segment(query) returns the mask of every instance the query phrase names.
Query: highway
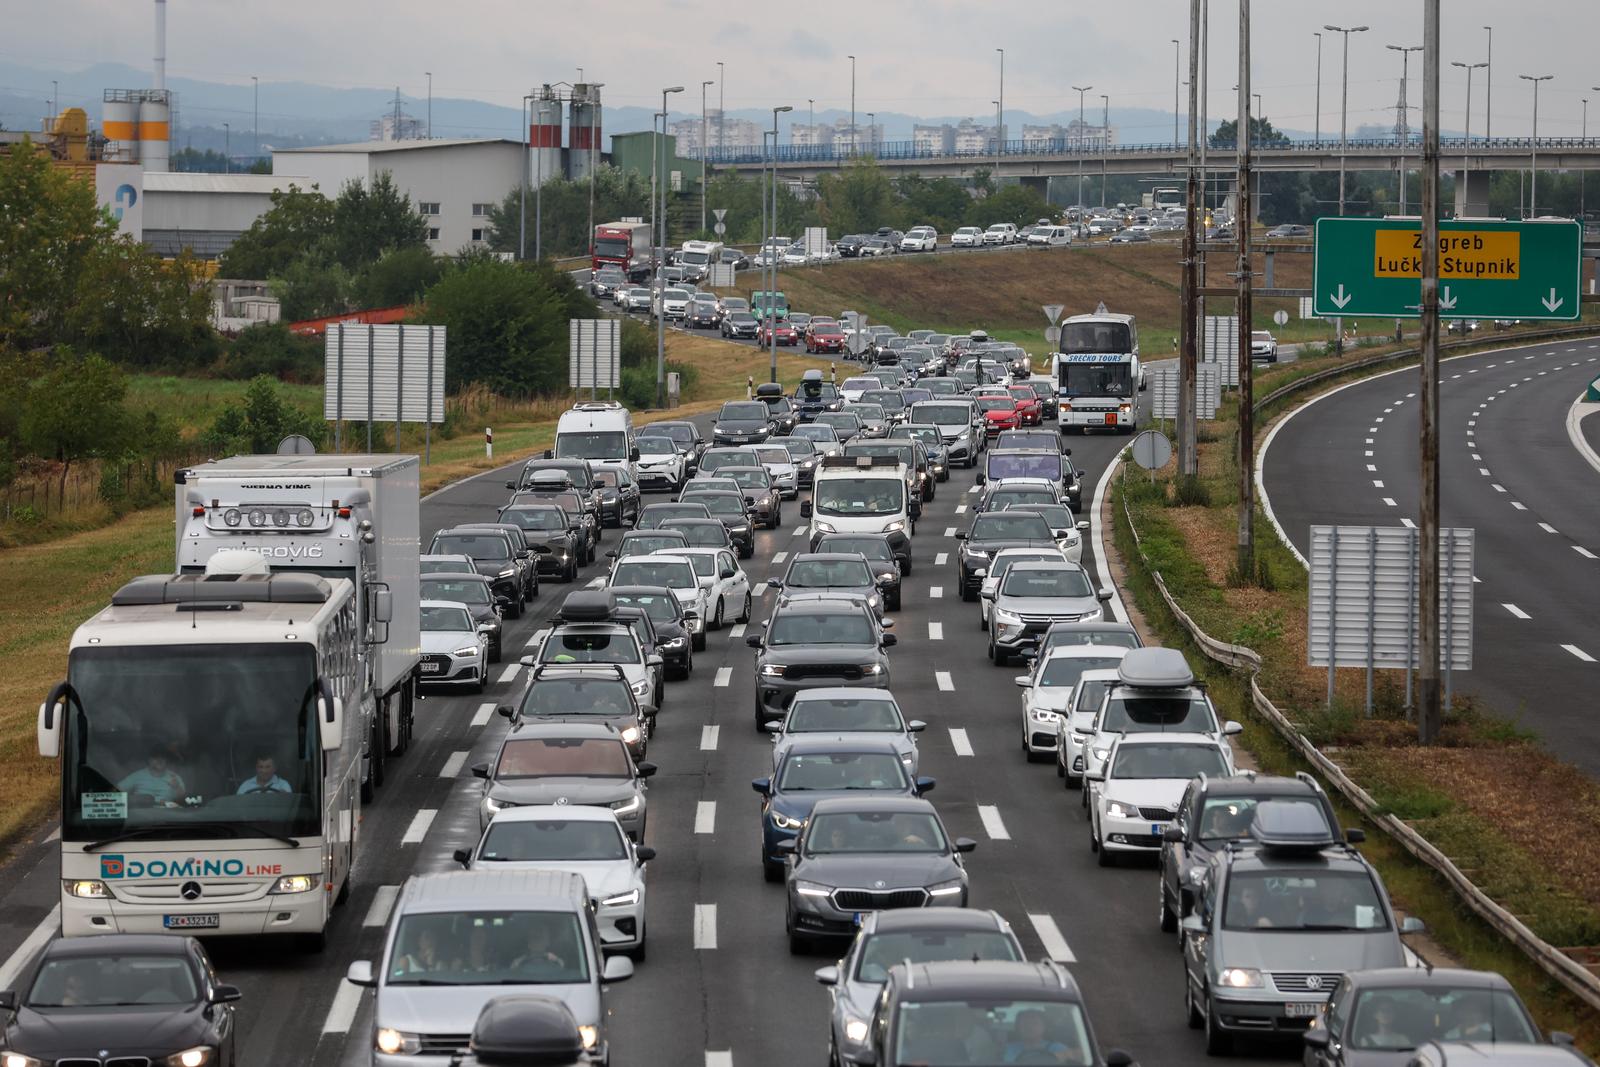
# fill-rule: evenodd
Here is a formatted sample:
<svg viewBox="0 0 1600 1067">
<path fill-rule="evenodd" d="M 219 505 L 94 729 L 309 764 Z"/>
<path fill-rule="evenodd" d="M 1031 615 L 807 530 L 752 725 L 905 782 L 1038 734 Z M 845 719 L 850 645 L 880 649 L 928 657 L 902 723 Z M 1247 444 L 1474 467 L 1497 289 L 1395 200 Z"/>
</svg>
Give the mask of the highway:
<svg viewBox="0 0 1600 1067">
<path fill-rule="evenodd" d="M 1550 750 L 1591 773 L 1600 773 L 1600 725 L 1591 714 L 1600 673 L 1600 642 L 1594 626 L 1593 606 L 1600 595 L 1600 475 L 1579 454 L 1567 436 L 1567 408 L 1600 369 L 1600 342 L 1570 340 L 1461 356 L 1442 362 L 1440 412 L 1441 522 L 1476 529 L 1474 670 L 1454 677 L 1454 692 L 1476 694 L 1492 709 L 1534 730 Z M 1412 525 L 1418 513 L 1417 372 L 1407 370 L 1360 381 L 1326 395 L 1280 424 L 1263 447 L 1259 467 L 1270 511 L 1298 552 L 1304 556 L 1312 524 Z"/>
<path fill-rule="evenodd" d="M 1128 1047 L 1145 1067 L 1180 1067 L 1202 1058 L 1200 1035 L 1184 1026 L 1180 961 L 1172 937 L 1158 931 L 1156 879 L 1151 866 L 1101 870 L 1093 862 L 1076 793 L 1066 792 L 1048 764 L 1027 765 L 1018 749 L 1020 695 L 1010 681 L 1020 668 L 994 669 L 986 660 L 975 608 L 954 594 L 954 532 L 966 525 L 974 476 L 962 470 L 941 487 L 916 527 L 914 575 L 906 581 L 904 610 L 893 615 L 901 642 L 891 653 L 893 689 L 908 714 L 928 722 L 921 767 L 940 781 L 932 797 L 953 832 L 980 841 L 970 860 L 973 907 L 995 907 L 1013 922 L 1029 955 L 1065 958 L 1083 985 L 1103 1045 Z M 820 1064 L 826 1057 L 826 995 L 811 974 L 831 957 L 792 958 L 783 933 L 783 887 L 763 883 L 757 857 L 759 800 L 748 783 L 767 769 L 769 741 L 751 728 L 752 656 L 737 628 L 712 635 L 689 680 L 670 684 L 649 758 L 662 769 L 651 782 L 648 842 L 659 852 L 649 869 L 648 957 L 632 980 L 612 987 L 609 1000 L 613 1063 L 688 1065 Z M 394 893 L 409 874 L 449 868 L 451 851 L 475 841 L 478 782 L 467 768 L 492 753 L 506 727 L 492 707 L 510 700 L 522 681 L 514 657 L 566 594 L 599 573 L 591 566 L 575 587 L 546 583 L 534 610 L 508 626 L 507 663 L 486 695 L 431 696 L 420 705 L 417 744 L 389 767 L 390 779 L 364 814 L 352 896 L 331 923 L 328 945 L 319 956 L 264 938 L 210 944 L 223 980 L 241 985 L 240 1048 L 245 1065 L 365 1064 L 371 1037 L 371 995 L 341 980 L 350 960 L 377 957 Z M 4 979 L 48 930 L 60 883 L 53 843 L 42 834 L 0 872 L 0 959 L 10 959 Z M 509 466 L 443 489 L 423 503 L 423 535 L 457 521 L 488 518 L 504 499 Z M 756 556 L 743 564 L 756 585 L 804 544 L 792 503 L 787 527 L 758 535 Z M 1074 458 L 1094 487 L 1126 437 L 1072 437 Z M 1267 1048 L 1267 1059 L 1299 1058 L 1297 1049 Z M 773 596 L 766 591 L 754 614 L 764 619 Z M 1085 564 L 1095 573 L 1092 547 L 1086 547 Z"/>
</svg>

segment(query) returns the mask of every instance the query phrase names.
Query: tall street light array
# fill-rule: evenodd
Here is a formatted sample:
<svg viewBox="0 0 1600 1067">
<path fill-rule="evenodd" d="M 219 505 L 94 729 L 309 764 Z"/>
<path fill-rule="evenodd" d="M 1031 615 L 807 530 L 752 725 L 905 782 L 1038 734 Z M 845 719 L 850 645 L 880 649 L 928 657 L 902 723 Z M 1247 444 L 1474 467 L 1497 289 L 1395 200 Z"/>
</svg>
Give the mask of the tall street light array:
<svg viewBox="0 0 1600 1067">
<path fill-rule="evenodd" d="M 664 266 L 666 239 L 666 218 L 665 201 L 666 169 L 663 155 L 667 138 L 658 135 L 652 163 L 652 193 L 654 198 L 659 188 L 659 201 L 652 204 L 657 213 L 659 238 L 655 255 L 654 302 L 657 320 L 656 407 L 665 408 L 664 335 L 664 316 L 662 271 Z M 663 105 L 659 115 L 662 135 L 666 132 L 668 111 L 667 104 L 669 95 L 684 92 L 684 86 L 663 88 Z"/>
<path fill-rule="evenodd" d="M 997 183 L 1000 172 L 1004 138 L 1004 70 L 1005 52 L 1003 48 L 996 47 L 995 51 L 999 54 L 999 88 L 997 106 L 996 147 L 995 176 Z"/>
<path fill-rule="evenodd" d="M 1076 203 L 1078 209 L 1079 233 L 1082 234 L 1084 227 L 1082 207 L 1083 203 L 1083 140 L 1085 135 L 1084 116 L 1084 94 L 1091 90 L 1093 86 L 1072 86 L 1072 89 L 1080 93 L 1080 105 L 1079 126 L 1078 130 L 1079 140 L 1077 147 L 1078 167 L 1078 193 Z"/>
<path fill-rule="evenodd" d="M 851 83 L 850 98 L 851 102 L 850 143 L 850 156 L 855 155 L 859 139 L 856 122 L 856 59 L 855 55 L 848 55 L 851 66 Z"/>
<path fill-rule="evenodd" d="M 1349 34 L 1368 31 L 1368 26 L 1341 27 L 1329 24 L 1324 27 L 1326 31 L 1342 33 L 1343 37 L 1343 72 L 1342 79 L 1338 205 L 1340 217 L 1345 214 L 1347 130 L 1348 100 L 1348 56 Z"/>
<path fill-rule="evenodd" d="M 1519 73 L 1519 78 L 1533 83 L 1533 124 L 1530 168 L 1528 216 L 1537 217 L 1536 203 L 1537 193 L 1537 152 L 1539 83 L 1552 79 L 1553 75 L 1543 75 L 1533 76 Z"/>
<path fill-rule="evenodd" d="M 706 230 L 706 208 L 708 173 L 707 163 L 708 157 L 707 89 L 715 80 L 704 80 L 702 84 L 702 121 L 700 138 L 701 144 L 700 156 L 702 173 L 701 178 L 702 193 L 700 227 L 701 231 Z"/>
<path fill-rule="evenodd" d="M 1180 143 L 1179 136 L 1180 93 L 1181 77 L 1181 45 L 1179 39 L 1169 39 L 1174 46 L 1174 128 L 1173 143 L 1175 147 Z"/>
<path fill-rule="evenodd" d="M 1322 44 L 1323 32 L 1314 30 L 1313 36 L 1317 38 L 1316 61 L 1316 78 L 1314 132 L 1314 140 L 1320 145 L 1320 97 L 1322 81 L 1321 73 L 1322 65 Z"/>
<path fill-rule="evenodd" d="M 1493 27 L 1486 25 L 1482 27 L 1486 32 L 1486 58 L 1485 62 L 1486 74 L 1485 136 L 1486 140 L 1492 138 L 1492 39 Z"/>
<path fill-rule="evenodd" d="M 1102 168 L 1101 197 L 1101 207 L 1105 209 L 1107 202 L 1107 195 L 1109 122 L 1109 97 L 1105 94 L 1099 94 L 1103 104 L 1102 127 L 1102 134 L 1100 140 Z"/>
<path fill-rule="evenodd" d="M 1467 181 L 1471 131 L 1470 125 L 1472 90 L 1472 70 L 1487 67 L 1487 62 L 1469 63 L 1453 60 L 1450 65 L 1467 70 L 1467 86 L 1466 105 L 1464 117 L 1465 135 L 1463 146 L 1462 169 L 1462 182 L 1464 186 Z M 1464 207 L 1467 202 L 1464 187 L 1459 203 Z"/>
<path fill-rule="evenodd" d="M 792 107 L 786 105 L 773 107 L 773 126 L 772 130 L 773 162 L 770 222 L 771 231 L 767 238 L 769 253 L 768 258 L 772 261 L 770 282 L 765 300 L 770 352 L 769 382 L 778 382 L 778 377 L 775 326 L 776 317 L 775 296 L 778 272 L 778 261 L 775 250 L 777 231 L 777 174 L 778 118 L 780 114 L 792 111 Z"/>
</svg>

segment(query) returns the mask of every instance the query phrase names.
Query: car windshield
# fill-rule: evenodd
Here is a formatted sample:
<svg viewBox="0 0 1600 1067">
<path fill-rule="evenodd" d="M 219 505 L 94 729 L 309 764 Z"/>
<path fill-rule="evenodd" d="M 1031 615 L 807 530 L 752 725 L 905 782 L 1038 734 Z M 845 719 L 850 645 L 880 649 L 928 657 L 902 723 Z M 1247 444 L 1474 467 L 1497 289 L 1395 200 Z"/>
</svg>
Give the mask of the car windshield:
<svg viewBox="0 0 1600 1067">
<path fill-rule="evenodd" d="M 465 534 L 443 533 L 435 536 L 428 554 L 452 554 L 465 555 L 475 560 L 502 560 L 510 558 L 508 542 L 503 534 Z"/>
<path fill-rule="evenodd" d="M 661 586 L 673 589 L 694 589 L 699 586 L 692 567 L 687 561 L 670 562 L 663 560 L 625 560 L 618 563 L 613 576 L 612 585 L 642 585 Z"/>
<path fill-rule="evenodd" d="M 420 560 L 420 575 L 453 573 L 468 574 L 475 574 L 476 570 L 471 564 L 470 560 L 462 560 L 449 559 L 431 560 L 424 558 Z"/>
<path fill-rule="evenodd" d="M 981 411 L 988 412 L 1009 412 L 1015 410 L 1015 405 L 1009 397 L 991 396 L 979 396 L 974 399 Z"/>
<path fill-rule="evenodd" d="M 520 711 L 524 717 L 549 717 L 569 715 L 624 716 L 631 714 L 634 708 L 627 682 L 616 676 L 601 676 L 589 678 L 540 678 L 528 687 L 523 696 Z"/>
<path fill-rule="evenodd" d="M 622 831 L 615 821 L 542 819 L 538 820 L 493 821 L 489 827 L 476 857 L 478 862 L 548 862 L 555 861 L 588 862 L 616 861 L 628 858 L 628 851 Z"/>
<path fill-rule="evenodd" d="M 903 411 L 906 406 L 904 398 L 895 392 L 887 390 L 874 390 L 864 396 L 863 398 L 879 405 L 886 411 Z"/>
<path fill-rule="evenodd" d="M 712 451 L 703 456 L 700 465 L 700 473 L 704 475 L 725 467 L 753 466 L 758 463 L 755 453 L 747 450 Z"/>
<path fill-rule="evenodd" d="M 742 496 L 735 496 L 730 493 L 696 493 L 695 497 L 697 501 L 703 503 L 712 516 L 717 517 L 726 516 L 743 517 L 745 513 L 745 506 Z"/>
<path fill-rule="evenodd" d="M 1068 397 L 1086 396 L 1127 397 L 1132 394 L 1131 384 L 1132 374 L 1131 363 L 1127 361 L 1111 362 L 1078 361 L 1061 364 L 1064 377 L 1060 390 L 1061 394 Z"/>
<path fill-rule="evenodd" d="M 70 956 L 48 959 L 41 965 L 26 996 L 29 1007 L 57 1008 L 173 1005 L 194 1003 L 199 995 L 194 969 L 186 957 L 179 954 L 147 955 L 109 952 L 93 956 Z M 38 1062 L 24 1058 L 23 1063 Z"/>
<path fill-rule="evenodd" d="M 553 508 L 543 508 L 527 509 L 517 508 L 507 510 L 500 515 L 501 521 L 518 525 L 525 530 L 540 531 L 559 531 L 567 529 L 569 521 L 563 511 Z"/>
<path fill-rule="evenodd" d="M 903 732 L 904 728 L 896 703 L 886 698 L 857 697 L 832 699 L 815 698 L 795 700 L 784 726 L 786 733 L 893 732 Z"/>
<path fill-rule="evenodd" d="M 540 661 L 547 663 L 585 663 L 626 664 L 639 663 L 641 659 L 638 646 L 631 635 L 604 632 L 598 633 L 558 630 L 542 645 Z"/>
<path fill-rule="evenodd" d="M 770 486 L 771 482 L 770 476 L 763 466 L 755 468 L 724 468 L 724 474 L 733 480 L 742 488 L 765 488 Z"/>
<path fill-rule="evenodd" d="M 863 812 L 832 812 L 813 816 L 807 829 L 805 851 L 809 854 L 888 853 L 939 853 L 947 850 L 945 836 L 937 818 L 932 813 L 912 811 L 867 811 Z M 899 760 L 891 756 L 883 757 L 899 768 Z"/>
<path fill-rule="evenodd" d="M 1269 800 L 1275 804 L 1292 804 L 1302 809 L 1304 814 L 1296 817 L 1309 823 L 1313 819 L 1328 827 L 1322 802 L 1310 796 L 1269 795 L 1260 797 L 1239 796 L 1207 797 L 1199 818 L 1197 835 L 1201 841 L 1216 842 L 1248 838 L 1257 806 L 1261 803 Z"/>
<path fill-rule="evenodd" d="M 669 525 L 684 536 L 688 546 L 699 547 L 725 547 L 730 543 L 725 527 L 717 520 L 706 520 L 695 522 L 680 520 L 675 520 Z M 705 574 L 712 573 L 707 567 L 695 562 L 696 573 Z M 708 557 L 696 556 L 692 559 L 702 559 Z"/>
<path fill-rule="evenodd" d="M 1050 491 L 1042 489 L 1005 489 L 996 491 L 989 497 L 986 510 L 1003 510 L 1014 505 L 1023 504 L 1048 504 L 1055 503 L 1057 498 Z"/>
<path fill-rule="evenodd" d="M 1128 649 L 1140 647 L 1138 636 L 1129 630 L 1117 629 L 1057 629 L 1046 635 L 1044 650 L 1066 646 L 1089 645 L 1103 645 L 1109 647 Z"/>
<path fill-rule="evenodd" d="M 900 513 L 905 507 L 905 481 L 900 478 L 828 476 L 817 480 L 813 494 L 813 504 L 816 511 L 834 515 L 891 515 Z"/>
<path fill-rule="evenodd" d="M 804 437 L 789 437 L 780 442 L 786 451 L 791 462 L 803 460 L 816 454 L 816 450 L 811 440 Z"/>
<path fill-rule="evenodd" d="M 1044 569 L 1030 566 L 1010 569 L 1000 585 L 1000 595 L 1020 597 L 1085 597 L 1093 595 L 1093 589 L 1085 572 L 1079 567 Z"/>
<path fill-rule="evenodd" d="M 677 453 L 677 445 L 671 438 L 662 436 L 638 437 L 635 441 L 641 456 L 662 457 L 671 457 Z"/>
<path fill-rule="evenodd" d="M 427 912 L 402 915 L 398 922 L 383 981 L 388 986 L 442 985 L 446 986 L 576 984 L 589 981 L 589 964 L 579 915 L 574 912 L 511 911 Z"/>
<path fill-rule="evenodd" d="M 851 411 L 864 421 L 882 421 L 886 414 L 882 405 L 875 403 L 858 403 L 851 406 Z"/>
<path fill-rule="evenodd" d="M 876 934 L 866 939 L 860 950 L 854 978 L 861 982 L 883 983 L 890 967 L 904 962 L 919 963 L 950 961 L 1000 960 L 1013 961 L 1022 959 L 1012 938 L 997 930 L 907 930 Z"/>
<path fill-rule="evenodd" d="M 1081 730 L 1087 729 L 1091 724 L 1112 684 L 1111 679 L 1084 681 L 1076 692 L 1072 708 L 1072 721 L 1075 727 Z"/>
<path fill-rule="evenodd" d="M 1048 524 L 1041 516 L 1023 513 L 986 512 L 975 518 L 968 536 L 969 540 L 980 541 L 1003 540 L 1052 540 L 1052 531 Z"/>
<path fill-rule="evenodd" d="M 1278 868 L 1256 871 L 1234 869 L 1228 880 L 1222 925 L 1231 930 L 1317 931 L 1385 930 L 1390 927 L 1372 877 L 1363 870 L 1333 870 L 1318 866 L 1302 870 Z"/>
<path fill-rule="evenodd" d="M 825 425 L 803 425 L 796 428 L 795 435 L 811 441 L 828 445 L 837 445 L 838 437 L 832 426 Z"/>
<path fill-rule="evenodd" d="M 1018 478 L 1036 478 L 1059 482 L 1062 476 L 1062 456 L 1057 452 L 990 452 L 986 465 L 986 476 L 989 481 L 999 481 Z"/>
<path fill-rule="evenodd" d="M 793 588 L 864 587 L 873 585 L 873 576 L 864 562 L 853 560 L 811 560 L 797 560 L 789 569 L 784 578 L 785 587 Z"/>
<path fill-rule="evenodd" d="M 676 621 L 678 617 L 678 610 L 676 598 L 662 594 L 617 592 L 613 591 L 612 595 L 619 606 L 632 606 L 641 608 L 657 624 Z"/>
<path fill-rule="evenodd" d="M 626 458 L 628 451 L 628 436 L 624 431 L 602 432 L 568 432 L 557 433 L 555 453 L 557 458 L 604 459 Z"/>
<path fill-rule="evenodd" d="M 857 553 L 871 561 L 886 562 L 894 559 L 893 553 L 886 539 L 881 537 L 829 537 L 819 544 L 819 549 L 831 552 L 842 552 Z"/>
<path fill-rule="evenodd" d="M 900 758 L 891 752 L 875 753 L 847 752 L 843 753 L 794 753 L 784 760 L 778 783 L 782 791 L 892 790 L 903 791 L 910 786 Z"/>
<path fill-rule="evenodd" d="M 1129 779 L 1187 779 L 1202 774 L 1220 776 L 1228 774 L 1226 762 L 1216 746 L 1187 743 L 1158 743 L 1145 745 L 1121 745 L 1107 777 Z"/>
<path fill-rule="evenodd" d="M 474 631 L 474 626 L 470 616 L 464 608 L 450 605 L 441 605 L 437 606 L 421 605 L 421 629 L 425 632 L 453 632 Z"/>
<path fill-rule="evenodd" d="M 675 531 L 641 534 L 634 532 L 627 535 L 619 542 L 617 550 L 619 558 L 625 558 L 630 556 L 649 555 L 664 549 L 678 547 L 686 547 L 688 540 L 682 531 Z"/>
<path fill-rule="evenodd" d="M 733 402 L 724 404 L 719 415 L 719 419 L 727 421 L 764 421 L 768 418 L 769 410 L 764 403 L 757 402 Z"/>
<path fill-rule="evenodd" d="M 860 418 L 853 412 L 826 412 L 817 416 L 816 420 L 819 424 L 837 429 L 847 430 L 853 433 L 859 431 L 861 423 Z"/>
<path fill-rule="evenodd" d="M 786 465 L 791 464 L 791 457 L 788 449 L 782 445 L 756 449 L 758 457 L 763 464 Z"/>
<path fill-rule="evenodd" d="M 1213 733 L 1217 730 L 1216 720 L 1206 699 L 1198 694 L 1136 696 L 1126 692 L 1115 692 L 1107 703 L 1101 729 L 1107 732 L 1139 733 L 1146 732 L 1190 732 Z"/>
<path fill-rule="evenodd" d="M 1413 987 L 1387 986 L 1364 990 L 1355 995 L 1348 1041 L 1352 1051 L 1408 1052 L 1428 1040 L 1495 1043 L 1537 1043 L 1541 1038 L 1520 1002 L 1512 993 L 1499 989 L 1486 989 L 1481 985 L 1453 986 L 1443 982 L 1431 982 Z"/>
<path fill-rule="evenodd" d="M 1041 515 L 1054 529 L 1071 529 L 1074 525 L 1074 520 L 1070 508 L 1064 505 L 1054 504 L 1028 503 L 1024 504 L 1006 504 L 1006 510 L 1015 509 L 1022 509 L 1028 512 Z"/>
<path fill-rule="evenodd" d="M 661 504 L 647 506 L 641 514 L 637 528 L 647 529 L 659 527 L 674 519 L 683 518 L 709 518 L 709 511 L 701 503 L 680 503 L 676 504 Z"/>
<path fill-rule="evenodd" d="M 872 645 L 876 643 L 872 626 L 864 614 L 853 612 L 814 613 L 792 610 L 779 612 L 769 625 L 766 641 L 770 646 L 811 645 Z"/>
<path fill-rule="evenodd" d="M 1087 1067 L 1098 1062 L 1080 1003 L 1063 1000 L 1037 1001 L 976 999 L 955 1000 L 912 1000 L 901 1004 L 896 1020 L 893 1042 L 897 1063 L 912 1063 L 929 1067 L 955 1067 L 968 1064 L 1041 1063 Z"/>
<path fill-rule="evenodd" d="M 631 778 L 632 761 L 623 742 L 609 738 L 513 738 L 504 742 L 493 777 L 496 781 L 525 778 L 557 777 Z"/>
<path fill-rule="evenodd" d="M 1040 678 L 1034 683 L 1038 686 L 1068 688 L 1075 686 L 1085 671 L 1100 669 L 1114 669 L 1120 664 L 1121 656 L 1058 656 L 1047 659 Z"/>
<path fill-rule="evenodd" d="M 716 561 L 711 555 L 702 553 L 689 554 L 681 553 L 689 562 L 698 576 L 707 577 L 713 577 L 717 575 Z"/>
<path fill-rule="evenodd" d="M 444 579 L 422 580 L 421 588 L 425 599 L 452 601 L 470 605 L 485 605 L 493 602 L 488 583 L 480 581 L 476 582 Z"/>
<path fill-rule="evenodd" d="M 934 404 L 927 406 L 918 405 L 913 408 L 912 417 L 918 421 L 941 425 L 965 425 L 970 423 L 970 415 L 964 405 L 947 404 L 947 405 Z"/>
<path fill-rule="evenodd" d="M 873 377 L 860 376 L 847 379 L 840 388 L 853 392 L 879 389 L 881 383 L 877 378 Z"/>
</svg>

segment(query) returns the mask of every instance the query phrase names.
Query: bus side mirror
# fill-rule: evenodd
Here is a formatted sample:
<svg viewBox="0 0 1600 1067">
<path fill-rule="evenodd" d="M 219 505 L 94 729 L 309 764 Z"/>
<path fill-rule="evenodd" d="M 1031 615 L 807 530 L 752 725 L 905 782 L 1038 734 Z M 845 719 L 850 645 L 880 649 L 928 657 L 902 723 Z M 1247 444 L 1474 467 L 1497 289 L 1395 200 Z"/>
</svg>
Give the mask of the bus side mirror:
<svg viewBox="0 0 1600 1067">
<path fill-rule="evenodd" d="M 70 685 L 65 681 L 57 683 L 40 706 L 37 727 L 37 747 L 41 757 L 50 759 L 59 758 L 64 717 L 66 713 L 66 703 L 71 692 Z"/>
<path fill-rule="evenodd" d="M 337 751 L 342 745 L 342 730 L 343 700 L 332 695 L 325 680 L 319 679 L 317 683 L 318 693 L 316 701 L 316 711 L 320 745 L 324 752 Z"/>
</svg>

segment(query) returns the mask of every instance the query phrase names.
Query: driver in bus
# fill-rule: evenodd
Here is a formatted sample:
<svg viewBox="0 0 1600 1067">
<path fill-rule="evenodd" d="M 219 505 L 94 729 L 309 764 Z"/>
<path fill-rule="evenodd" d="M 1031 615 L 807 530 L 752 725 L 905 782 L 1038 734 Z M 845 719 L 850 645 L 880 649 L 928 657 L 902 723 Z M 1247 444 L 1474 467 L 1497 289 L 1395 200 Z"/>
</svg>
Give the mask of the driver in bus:
<svg viewBox="0 0 1600 1067">
<path fill-rule="evenodd" d="M 276 774 L 275 761 L 271 753 L 258 753 L 255 759 L 255 775 L 241 783 L 235 795 L 258 793 L 277 792 L 289 793 L 293 791 L 289 783 Z"/>
<path fill-rule="evenodd" d="M 186 791 L 183 780 L 168 764 L 169 755 L 165 747 L 158 744 L 148 748 L 146 765 L 125 776 L 118 784 L 118 788 L 124 792 L 146 797 L 155 805 L 166 807 L 176 807 Z"/>
</svg>

